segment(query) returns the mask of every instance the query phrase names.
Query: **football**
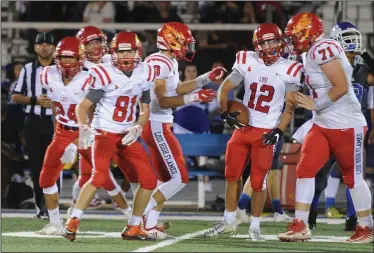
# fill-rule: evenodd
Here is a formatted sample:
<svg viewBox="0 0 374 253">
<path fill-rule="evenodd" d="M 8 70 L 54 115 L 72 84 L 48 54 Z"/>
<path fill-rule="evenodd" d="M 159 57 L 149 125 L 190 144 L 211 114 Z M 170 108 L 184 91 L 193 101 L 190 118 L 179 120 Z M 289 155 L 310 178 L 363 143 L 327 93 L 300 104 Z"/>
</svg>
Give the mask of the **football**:
<svg viewBox="0 0 374 253">
<path fill-rule="evenodd" d="M 228 102 L 228 109 L 229 113 L 240 112 L 240 115 L 237 116 L 237 120 L 241 123 L 247 125 L 249 124 L 249 115 L 248 108 L 243 104 L 237 101 L 236 101 L 233 100 Z"/>
</svg>

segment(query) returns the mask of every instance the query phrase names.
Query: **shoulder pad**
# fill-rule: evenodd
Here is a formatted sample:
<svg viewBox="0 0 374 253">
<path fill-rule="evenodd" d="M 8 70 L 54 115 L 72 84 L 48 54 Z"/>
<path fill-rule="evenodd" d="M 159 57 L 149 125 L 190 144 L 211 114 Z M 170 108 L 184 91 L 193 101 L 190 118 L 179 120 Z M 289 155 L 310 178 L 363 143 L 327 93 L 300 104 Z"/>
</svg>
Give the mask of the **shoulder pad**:
<svg viewBox="0 0 374 253">
<path fill-rule="evenodd" d="M 144 62 L 148 64 L 152 67 L 154 72 L 155 72 L 156 78 L 164 78 L 168 77 L 170 73 L 173 69 L 173 63 L 170 59 L 165 56 L 158 54 L 153 54 L 155 55 L 150 55 L 150 56 L 146 58 Z"/>
<path fill-rule="evenodd" d="M 110 84 L 112 81 L 109 74 L 108 75 L 108 70 L 106 69 L 107 65 L 106 67 L 107 64 L 98 64 L 98 65 L 90 69 L 89 72 L 90 75 L 96 78 L 96 84 L 103 86 Z"/>
<path fill-rule="evenodd" d="M 323 39 L 323 40 L 316 42 L 316 44 L 312 46 L 311 51 L 311 59 L 315 62 L 320 65 L 328 62 L 335 58 L 340 58 L 340 54 L 344 52 L 342 48 L 339 43 L 334 40 L 330 39 Z"/>
</svg>

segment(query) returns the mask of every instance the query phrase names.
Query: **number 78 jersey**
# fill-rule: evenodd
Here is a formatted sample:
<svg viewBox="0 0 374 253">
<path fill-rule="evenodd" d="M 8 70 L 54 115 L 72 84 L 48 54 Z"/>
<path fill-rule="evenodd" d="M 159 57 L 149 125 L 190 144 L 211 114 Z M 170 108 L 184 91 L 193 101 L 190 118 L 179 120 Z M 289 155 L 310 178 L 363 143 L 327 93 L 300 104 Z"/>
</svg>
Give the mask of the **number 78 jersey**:
<svg viewBox="0 0 374 253">
<path fill-rule="evenodd" d="M 294 90 L 296 86 L 301 86 L 300 82 L 303 71 L 303 66 L 301 63 L 282 58 L 270 66 L 266 66 L 263 61 L 255 52 L 249 51 L 239 51 L 236 56 L 236 61 L 233 67 L 233 70 L 239 72 L 243 78 L 245 87 L 245 92 L 243 100 L 243 104 L 247 106 L 249 111 L 249 125 L 260 128 L 271 129 L 275 128 L 277 125 L 284 106 L 286 90 Z"/>
</svg>

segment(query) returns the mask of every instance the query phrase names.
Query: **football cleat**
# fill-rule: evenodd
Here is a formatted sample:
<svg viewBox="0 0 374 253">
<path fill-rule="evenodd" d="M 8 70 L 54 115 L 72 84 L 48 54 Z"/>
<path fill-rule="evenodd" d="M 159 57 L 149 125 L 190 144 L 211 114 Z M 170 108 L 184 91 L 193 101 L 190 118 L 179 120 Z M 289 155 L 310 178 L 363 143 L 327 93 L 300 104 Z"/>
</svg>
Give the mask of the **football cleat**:
<svg viewBox="0 0 374 253">
<path fill-rule="evenodd" d="M 278 235 L 279 240 L 283 241 L 292 242 L 301 241 L 305 241 L 311 239 L 311 231 L 310 231 L 308 226 L 302 221 L 300 221 L 296 219 L 294 219 L 289 225 L 288 230 L 286 233 L 282 233 Z"/>
<path fill-rule="evenodd" d="M 293 219 L 291 218 L 284 212 L 282 213 L 284 214 L 282 214 L 275 212 L 274 215 L 274 222 L 289 222 Z"/>
<path fill-rule="evenodd" d="M 64 229 L 63 234 L 64 237 L 71 241 L 74 241 L 76 237 L 76 234 L 78 230 L 80 222 L 80 219 L 79 219 L 75 217 L 68 219 L 68 220 L 65 225 Z"/>
<path fill-rule="evenodd" d="M 350 238 L 346 240 L 346 242 L 351 243 L 373 243 L 374 239 L 373 238 L 373 228 L 369 228 L 368 226 L 364 227 L 358 225 L 355 232 Z"/>
<path fill-rule="evenodd" d="M 265 240 L 263 236 L 262 237 L 261 232 L 259 228 L 255 229 L 249 229 L 248 234 L 249 232 L 249 239 L 253 241 L 263 241 Z"/>
<path fill-rule="evenodd" d="M 347 217 L 345 221 L 345 227 L 344 231 L 355 231 L 357 226 L 357 216 L 353 215 L 354 216 Z"/>
<path fill-rule="evenodd" d="M 155 240 L 154 238 L 150 237 L 147 233 L 140 225 L 136 226 L 133 226 L 127 225 L 122 232 L 121 236 L 123 240 Z"/>
<path fill-rule="evenodd" d="M 63 225 L 61 220 L 61 224 L 56 224 L 50 223 L 46 225 L 39 231 L 35 232 L 36 234 L 45 235 L 63 235 Z"/>
<path fill-rule="evenodd" d="M 228 234 L 226 233 L 232 234 L 236 234 L 238 228 L 236 224 L 229 224 L 225 221 L 218 221 L 213 227 L 213 228 L 206 232 L 204 234 L 205 237 L 210 237 L 217 236 L 221 234 Z"/>
<path fill-rule="evenodd" d="M 344 214 L 342 214 L 334 207 L 329 207 L 326 211 L 326 216 L 327 218 L 331 218 L 335 219 L 344 218 Z"/>
<path fill-rule="evenodd" d="M 154 227 L 149 229 L 145 229 L 146 232 L 148 236 L 157 240 L 175 239 L 176 238 L 169 235 L 165 233 L 167 232 L 163 229 L 160 229 L 156 226 Z"/>
<path fill-rule="evenodd" d="M 242 209 L 237 208 L 236 213 L 236 222 L 238 225 L 242 223 L 249 224 L 251 220 L 249 215 L 247 213 L 245 209 L 242 210 Z"/>
</svg>

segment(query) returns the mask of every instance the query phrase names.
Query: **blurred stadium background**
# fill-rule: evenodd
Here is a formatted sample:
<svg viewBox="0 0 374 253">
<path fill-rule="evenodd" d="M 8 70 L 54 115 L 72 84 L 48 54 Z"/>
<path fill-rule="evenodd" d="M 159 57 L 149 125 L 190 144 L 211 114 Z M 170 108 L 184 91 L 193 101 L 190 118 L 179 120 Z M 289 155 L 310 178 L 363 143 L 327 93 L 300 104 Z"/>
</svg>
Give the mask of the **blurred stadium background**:
<svg viewBox="0 0 374 253">
<path fill-rule="evenodd" d="M 221 63 L 229 70 L 234 62 L 236 52 L 240 50 L 253 50 L 252 41 L 252 33 L 259 24 L 266 22 L 276 22 L 282 30 L 291 16 L 299 12 L 315 12 L 323 19 L 326 35 L 337 21 L 347 21 L 355 24 L 362 33 L 366 49 L 372 54 L 374 50 L 374 2 L 370 1 L 363 2 L 357 1 L 346 2 L 322 1 L 305 2 L 293 1 L 272 2 L 268 1 L 191 1 L 148 2 L 138 1 L 93 2 L 73 1 L 1 1 L 1 71 L 2 89 L 8 89 L 17 79 L 17 73 L 13 67 L 18 64 L 22 65 L 35 57 L 33 47 L 36 34 L 47 31 L 51 33 L 59 40 L 68 35 L 75 35 L 78 30 L 89 23 L 103 29 L 110 40 L 117 31 L 127 30 L 137 32 L 143 41 L 144 56 L 156 51 L 156 32 L 163 22 L 180 21 L 187 23 L 192 30 L 197 41 L 197 53 L 193 62 L 196 66 L 199 74 L 209 70 L 213 64 Z M 168 207 L 189 207 L 221 210 L 222 202 L 216 200 L 217 196 L 223 197 L 225 186 L 223 176 L 224 163 L 223 161 L 224 143 L 220 145 L 212 144 L 196 150 L 186 138 L 181 137 L 182 145 L 188 156 L 215 156 L 211 158 L 206 158 L 201 161 L 189 159 L 190 175 L 192 179 L 201 178 L 192 182 L 185 189 L 168 201 Z M 2 166 L 2 175 L 7 172 L 8 182 L 2 176 L 2 206 L 13 208 L 32 208 L 32 198 L 20 190 L 13 193 L 20 200 L 15 205 L 14 199 L 5 201 L 9 186 L 13 185 L 31 185 L 28 169 L 27 156 L 23 149 L 22 130 L 15 134 L 12 143 L 2 143 L 2 148 L 9 144 L 14 146 L 11 165 L 7 167 Z M 282 173 L 282 203 L 292 210 L 294 198 L 293 190 L 295 182 L 294 171 L 295 164 L 285 164 Z M 299 147 L 291 144 L 290 136 L 305 120 L 307 116 L 303 109 L 298 109 L 292 122 L 285 135 L 287 144 L 284 148 L 285 153 L 296 151 Z M 64 170 L 63 189 L 61 195 L 62 203 L 68 205 L 71 201 L 71 188 L 74 182 L 75 165 Z M 96 4 L 104 5 L 105 14 L 97 15 L 89 11 Z M 337 198 L 337 206 L 343 206 L 345 202 L 344 189 L 342 185 Z M 211 130 L 217 125 L 216 115 L 210 115 Z M 221 133 L 228 137 L 232 130 L 222 127 Z M 100 191 L 100 197 L 110 205 L 108 196 Z M 117 179 L 121 182 L 121 174 L 113 167 Z M 211 190 L 205 178 L 205 184 L 203 176 L 210 176 Z M 2 102 L 11 105 L 12 101 L 4 101 L 2 96 Z M 181 78 L 184 67 L 181 63 Z M 131 199 L 133 194 L 129 193 L 127 197 Z M 195 149 L 195 153 L 190 150 Z"/>
</svg>

